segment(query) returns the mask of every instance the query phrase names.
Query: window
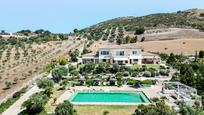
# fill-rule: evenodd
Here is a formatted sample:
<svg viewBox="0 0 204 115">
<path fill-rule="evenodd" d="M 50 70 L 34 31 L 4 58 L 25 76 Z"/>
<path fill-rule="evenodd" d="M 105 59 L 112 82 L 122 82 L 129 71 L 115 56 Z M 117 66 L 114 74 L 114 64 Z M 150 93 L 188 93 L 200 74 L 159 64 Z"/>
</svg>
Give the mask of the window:
<svg viewBox="0 0 204 115">
<path fill-rule="evenodd" d="M 133 55 L 137 55 L 137 51 L 132 51 L 132 53 Z"/>
<path fill-rule="evenodd" d="M 137 59 L 133 59 L 134 62 L 137 62 L 139 60 Z"/>
<path fill-rule="evenodd" d="M 125 61 L 126 65 L 128 62 L 129 61 Z"/>
<path fill-rule="evenodd" d="M 116 54 L 116 56 L 124 56 L 124 51 L 117 51 Z"/>
<path fill-rule="evenodd" d="M 109 55 L 109 51 L 101 51 L 101 55 Z"/>
<path fill-rule="evenodd" d="M 123 61 L 118 61 L 118 64 L 123 64 Z"/>
</svg>

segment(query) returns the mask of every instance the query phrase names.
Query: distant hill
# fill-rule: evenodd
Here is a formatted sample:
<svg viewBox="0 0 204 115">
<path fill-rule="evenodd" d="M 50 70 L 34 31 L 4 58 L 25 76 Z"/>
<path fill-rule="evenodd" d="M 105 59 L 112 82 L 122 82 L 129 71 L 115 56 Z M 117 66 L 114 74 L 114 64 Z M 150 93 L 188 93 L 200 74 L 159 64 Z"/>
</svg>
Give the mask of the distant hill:
<svg viewBox="0 0 204 115">
<path fill-rule="evenodd" d="M 82 37 L 82 36 L 89 39 L 93 39 L 95 40 L 102 39 L 107 40 L 105 39 L 110 39 L 114 40 L 115 39 L 124 37 L 125 33 L 129 32 L 133 32 L 137 30 L 139 28 L 144 27 L 146 31 L 147 30 L 151 29 L 168 28 L 185 28 L 183 29 L 189 28 L 198 29 L 202 31 L 204 30 L 204 10 L 200 9 L 189 9 L 191 10 L 179 11 L 172 13 L 160 13 L 139 17 L 121 17 L 106 21 L 100 23 L 81 30 L 76 32 L 76 34 L 77 34 Z"/>
</svg>

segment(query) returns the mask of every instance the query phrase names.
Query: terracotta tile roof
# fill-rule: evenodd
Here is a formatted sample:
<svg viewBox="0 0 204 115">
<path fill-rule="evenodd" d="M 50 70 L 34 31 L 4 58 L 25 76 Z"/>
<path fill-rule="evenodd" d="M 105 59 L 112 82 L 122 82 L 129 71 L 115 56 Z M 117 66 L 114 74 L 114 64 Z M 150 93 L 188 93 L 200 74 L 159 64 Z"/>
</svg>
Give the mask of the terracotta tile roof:
<svg viewBox="0 0 204 115">
<path fill-rule="evenodd" d="M 133 49 L 138 48 L 143 49 L 141 47 L 134 44 L 124 44 L 120 45 L 104 45 L 99 47 L 99 48 L 104 49 Z"/>
</svg>

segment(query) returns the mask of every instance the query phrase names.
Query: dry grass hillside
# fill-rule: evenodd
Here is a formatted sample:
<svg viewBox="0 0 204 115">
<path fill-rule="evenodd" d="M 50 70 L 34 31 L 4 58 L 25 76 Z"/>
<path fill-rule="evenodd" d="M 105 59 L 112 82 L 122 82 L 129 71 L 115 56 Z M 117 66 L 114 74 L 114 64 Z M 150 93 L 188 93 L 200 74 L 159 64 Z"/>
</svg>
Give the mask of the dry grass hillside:
<svg viewBox="0 0 204 115">
<path fill-rule="evenodd" d="M 170 53 L 181 54 L 181 53 L 185 55 L 194 55 L 196 51 L 203 50 L 204 50 L 204 39 L 190 38 L 186 39 L 182 39 L 170 40 L 161 41 L 161 40 L 156 41 L 152 41 L 140 42 L 135 43 L 134 42 L 135 46 L 139 46 L 142 47 L 145 52 L 158 52 L 170 54 Z M 110 43 L 107 41 L 100 41 L 93 43 L 90 47 L 90 48 L 92 51 L 92 53 L 95 53 L 98 49 L 100 46 L 107 45 L 116 44 L 114 43 Z"/>
<path fill-rule="evenodd" d="M 63 41 L 52 41 L 44 43 L 36 44 L 37 43 L 29 44 L 24 44 L 23 47 L 16 47 L 12 45 L 7 45 L 5 50 L 2 52 L 0 60 L 0 78 L 1 76 L 0 83 L 0 99 L 2 99 L 9 94 L 21 87 L 30 80 L 41 73 L 42 73 L 42 67 L 52 60 L 62 55 L 68 55 L 69 50 L 81 47 L 82 44 L 81 41 L 70 41 L 65 40 Z M 5 89 L 6 85 L 5 82 L 9 82 L 12 83 L 11 88 L 7 89 Z"/>
</svg>

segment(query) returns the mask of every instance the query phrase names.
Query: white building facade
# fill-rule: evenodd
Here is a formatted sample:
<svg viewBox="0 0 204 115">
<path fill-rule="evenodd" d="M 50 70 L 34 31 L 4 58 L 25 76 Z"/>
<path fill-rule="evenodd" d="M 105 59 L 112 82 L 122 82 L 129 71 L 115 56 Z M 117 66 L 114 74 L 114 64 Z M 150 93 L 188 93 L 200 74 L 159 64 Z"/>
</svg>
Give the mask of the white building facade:
<svg viewBox="0 0 204 115">
<path fill-rule="evenodd" d="M 99 48 L 97 53 L 95 54 L 89 55 L 83 55 L 82 58 L 82 63 L 86 63 L 91 61 L 92 62 L 96 63 L 103 62 L 107 62 L 111 64 L 127 65 L 142 64 L 159 64 L 160 62 L 160 57 L 154 54 L 146 53 L 146 55 L 143 55 L 142 49 L 139 47 L 134 46 L 130 45 L 111 45 L 113 46 L 108 46 Z"/>
</svg>

